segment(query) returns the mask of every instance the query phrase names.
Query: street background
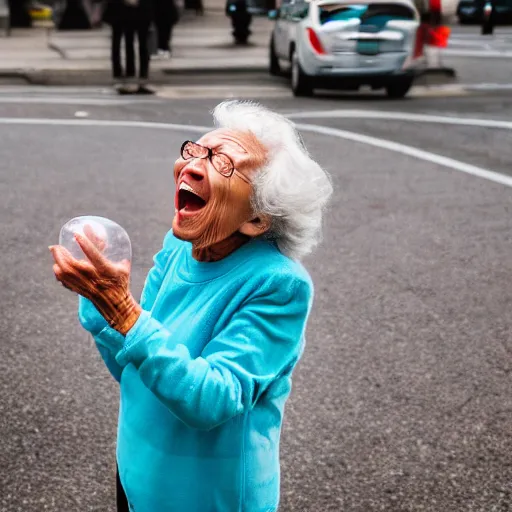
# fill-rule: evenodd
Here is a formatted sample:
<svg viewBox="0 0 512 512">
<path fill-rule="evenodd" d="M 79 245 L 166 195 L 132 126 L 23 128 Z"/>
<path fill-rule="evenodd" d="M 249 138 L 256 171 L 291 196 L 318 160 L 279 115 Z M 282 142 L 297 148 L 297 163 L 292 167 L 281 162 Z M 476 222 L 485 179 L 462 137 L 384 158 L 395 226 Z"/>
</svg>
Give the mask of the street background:
<svg viewBox="0 0 512 512">
<path fill-rule="evenodd" d="M 204 17 L 189 16 L 177 25 L 173 60 L 151 64 L 157 93 L 154 97 L 120 97 L 109 88 L 108 33 L 102 30 L 62 33 L 43 28 L 19 29 L 0 41 L 0 241 L 0 304 L 0 506 L 0 512 L 79 511 L 115 511 L 115 449 L 118 389 L 76 316 L 77 299 L 55 282 L 48 245 L 57 243 L 60 227 L 73 216 L 92 214 L 111 218 L 127 229 L 133 245 L 133 289 L 137 296 L 174 214 L 172 168 L 183 140 L 199 136 L 212 123 L 210 111 L 220 100 L 233 97 L 255 99 L 298 122 L 309 151 L 331 174 L 335 191 L 325 219 L 324 243 L 304 262 L 315 283 L 316 299 L 308 328 L 306 352 L 296 371 L 282 436 L 282 511 L 313 512 L 504 512 L 512 510 L 511 279 L 512 145 L 512 29 L 499 27 L 493 36 L 479 36 L 479 27 L 455 27 L 443 61 L 457 70 L 457 80 L 446 83 L 419 83 L 405 101 L 389 101 L 382 92 L 320 93 L 314 98 L 294 99 L 286 77 L 272 78 L 266 73 L 269 21 L 257 18 L 249 47 L 233 47 L 228 18 L 207 3 Z"/>
</svg>

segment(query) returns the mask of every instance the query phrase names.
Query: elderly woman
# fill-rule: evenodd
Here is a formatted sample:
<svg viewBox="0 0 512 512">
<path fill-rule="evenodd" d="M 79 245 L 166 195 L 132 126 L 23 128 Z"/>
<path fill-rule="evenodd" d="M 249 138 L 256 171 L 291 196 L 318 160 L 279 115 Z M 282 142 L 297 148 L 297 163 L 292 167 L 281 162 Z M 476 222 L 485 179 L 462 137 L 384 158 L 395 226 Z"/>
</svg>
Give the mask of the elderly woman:
<svg viewBox="0 0 512 512">
<path fill-rule="evenodd" d="M 139 305 L 129 290 L 129 265 L 109 263 L 101 254 L 101 242 L 93 236 L 76 236 L 89 261 L 76 261 L 62 246 L 51 246 L 56 277 L 66 287 L 80 294 L 79 317 L 84 328 L 91 332 L 110 371 L 120 385 L 117 459 L 121 490 L 118 509 L 139 512 L 266 512 L 278 510 L 280 480 L 279 443 L 284 407 L 291 388 L 291 375 L 304 349 L 304 332 L 312 304 L 313 287 L 309 275 L 298 260 L 313 249 L 319 239 L 323 208 L 333 190 L 326 174 L 309 156 L 294 126 L 287 119 L 256 104 L 233 101 L 220 103 L 213 112 L 217 128 L 195 141 L 185 141 L 174 165 L 175 217 L 148 275 Z"/>
</svg>

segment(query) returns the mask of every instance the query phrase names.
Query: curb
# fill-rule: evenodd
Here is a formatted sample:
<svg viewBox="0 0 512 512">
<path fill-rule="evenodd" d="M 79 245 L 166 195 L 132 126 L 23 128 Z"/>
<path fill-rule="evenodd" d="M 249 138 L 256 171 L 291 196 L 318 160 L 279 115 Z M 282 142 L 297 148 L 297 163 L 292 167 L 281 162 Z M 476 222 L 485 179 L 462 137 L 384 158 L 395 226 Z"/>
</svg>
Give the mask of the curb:
<svg viewBox="0 0 512 512">
<path fill-rule="evenodd" d="M 86 70 L 52 69 L 47 70 L 25 69 L 10 69 L 8 70 L 0 70 L 0 82 L 5 85 L 9 85 L 11 81 L 18 83 L 23 81 L 30 85 L 51 85 L 55 86 L 78 85 L 99 86 L 112 85 L 111 69 Z M 225 77 L 233 76 L 240 77 L 257 74 L 268 73 L 268 65 L 256 64 L 252 66 L 236 66 L 194 67 L 190 66 L 182 67 L 170 67 L 162 69 L 150 70 L 150 82 L 155 85 L 173 85 L 172 77 L 206 77 L 210 75 Z M 447 79 L 446 74 L 427 71 L 417 78 L 415 85 L 429 86 L 434 85 L 452 85 L 457 79 Z"/>
<path fill-rule="evenodd" d="M 201 68 L 172 68 L 159 70 L 160 72 L 166 75 L 197 75 L 220 74 L 234 74 L 239 75 L 257 73 L 268 72 L 268 66 L 258 66 L 247 67 L 247 66 L 243 67 L 239 66 L 216 68 L 209 68 L 205 67 Z"/>
<path fill-rule="evenodd" d="M 14 69 L 14 70 L 0 70 L 0 84 L 5 85 L 17 85 L 22 81 L 29 85 L 65 86 L 70 85 L 98 86 L 111 85 L 113 81 L 110 70 L 48 70 Z M 225 67 L 195 68 L 191 67 L 162 69 L 150 72 L 150 83 L 157 85 L 173 85 L 172 78 L 183 76 L 201 76 L 216 75 L 228 76 L 233 75 L 240 76 L 258 73 L 267 72 L 267 66 L 257 66 L 247 67 Z"/>
</svg>

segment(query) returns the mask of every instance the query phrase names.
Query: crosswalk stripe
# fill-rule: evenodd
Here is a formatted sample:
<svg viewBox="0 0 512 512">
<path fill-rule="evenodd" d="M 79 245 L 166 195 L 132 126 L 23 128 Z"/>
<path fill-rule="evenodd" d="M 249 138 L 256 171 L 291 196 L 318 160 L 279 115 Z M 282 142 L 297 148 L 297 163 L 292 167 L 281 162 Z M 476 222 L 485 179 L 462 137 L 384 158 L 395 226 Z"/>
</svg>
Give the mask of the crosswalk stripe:
<svg viewBox="0 0 512 512">
<path fill-rule="evenodd" d="M 258 86 L 243 86 L 221 85 L 219 86 L 195 86 L 173 87 L 165 87 L 156 92 L 160 98 L 217 98 L 219 97 L 228 98 L 271 97 L 289 97 L 291 94 L 290 88 L 286 87 Z"/>
</svg>

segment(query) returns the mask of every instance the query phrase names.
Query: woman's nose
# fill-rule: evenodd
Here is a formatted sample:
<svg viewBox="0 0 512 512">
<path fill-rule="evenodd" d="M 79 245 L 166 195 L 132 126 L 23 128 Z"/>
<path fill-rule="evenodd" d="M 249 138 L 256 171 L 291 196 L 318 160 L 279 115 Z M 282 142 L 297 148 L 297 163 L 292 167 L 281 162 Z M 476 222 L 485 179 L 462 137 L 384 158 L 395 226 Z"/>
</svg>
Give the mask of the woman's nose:
<svg viewBox="0 0 512 512">
<path fill-rule="evenodd" d="M 181 176 L 183 177 L 188 176 L 192 180 L 199 182 L 205 179 L 206 171 L 204 167 L 204 160 L 195 159 L 187 165 L 182 171 Z"/>
</svg>

